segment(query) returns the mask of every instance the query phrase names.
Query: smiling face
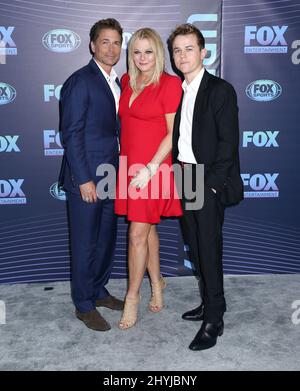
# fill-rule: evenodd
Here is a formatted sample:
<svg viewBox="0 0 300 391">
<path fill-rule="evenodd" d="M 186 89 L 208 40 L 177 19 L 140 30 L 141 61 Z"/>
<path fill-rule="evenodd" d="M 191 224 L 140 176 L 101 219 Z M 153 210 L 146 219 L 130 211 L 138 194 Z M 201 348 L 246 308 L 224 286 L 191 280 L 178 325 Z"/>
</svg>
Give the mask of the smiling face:
<svg viewBox="0 0 300 391">
<path fill-rule="evenodd" d="M 145 38 L 146 39 L 138 39 L 134 42 L 133 51 L 133 61 L 138 70 L 142 72 L 142 73 L 146 73 L 150 75 L 154 72 L 156 60 L 156 56 L 153 48 L 149 40 Z"/>
<path fill-rule="evenodd" d="M 188 34 L 186 35 L 179 35 L 174 39 L 173 44 L 173 56 L 176 67 L 182 72 L 185 78 L 190 83 L 198 73 L 199 73 L 203 66 L 203 61 L 207 53 L 205 48 L 200 49 L 198 44 L 196 34 Z"/>
<path fill-rule="evenodd" d="M 116 64 L 119 60 L 121 52 L 121 47 L 122 43 L 121 41 L 121 37 L 118 31 L 111 29 L 101 29 L 97 38 L 94 42 L 91 42 L 91 48 L 94 54 L 94 58 L 98 61 L 105 71 L 109 74 L 113 65 Z"/>
</svg>

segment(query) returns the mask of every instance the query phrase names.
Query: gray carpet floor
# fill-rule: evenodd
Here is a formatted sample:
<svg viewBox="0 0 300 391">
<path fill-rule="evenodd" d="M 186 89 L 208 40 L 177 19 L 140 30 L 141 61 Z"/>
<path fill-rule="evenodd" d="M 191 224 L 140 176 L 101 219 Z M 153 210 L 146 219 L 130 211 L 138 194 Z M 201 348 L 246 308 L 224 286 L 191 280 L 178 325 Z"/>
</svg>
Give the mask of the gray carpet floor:
<svg viewBox="0 0 300 391">
<path fill-rule="evenodd" d="M 292 303 L 296 300 L 300 300 L 300 275 L 260 275 L 258 276 L 225 276 L 225 288 L 228 310 L 224 317 L 225 325 L 224 335 L 218 339 L 217 345 L 210 350 L 199 352 L 189 351 L 188 346 L 202 323 L 196 322 L 188 322 L 181 319 L 181 314 L 199 304 L 197 282 L 194 277 L 167 278 L 168 285 L 165 291 L 166 306 L 161 313 L 155 314 L 148 311 L 147 307 L 150 291 L 148 280 L 144 279 L 138 324 L 133 328 L 123 331 L 116 328 L 121 313 L 107 309 L 101 309 L 101 313 L 113 325 L 109 332 L 97 332 L 87 329 L 84 324 L 75 318 L 73 305 L 70 299 L 70 282 L 61 282 L 42 284 L 0 285 L 0 299 L 6 303 L 6 324 L 0 324 L 0 370 L 42 370 L 46 371 L 61 370 L 97 370 L 107 371 L 122 370 L 129 371 L 174 370 L 178 371 L 189 370 L 300 370 L 300 325 L 292 323 Z M 124 297 L 126 280 L 111 280 L 108 287 L 112 295 Z M 53 286 L 53 290 L 45 291 L 44 286 Z"/>
</svg>

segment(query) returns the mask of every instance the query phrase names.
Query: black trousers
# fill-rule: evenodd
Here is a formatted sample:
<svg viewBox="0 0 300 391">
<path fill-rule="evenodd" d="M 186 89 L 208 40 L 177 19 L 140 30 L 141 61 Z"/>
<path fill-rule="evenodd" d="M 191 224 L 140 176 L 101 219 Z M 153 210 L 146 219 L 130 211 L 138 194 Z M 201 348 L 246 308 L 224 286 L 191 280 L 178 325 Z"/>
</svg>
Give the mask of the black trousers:
<svg viewBox="0 0 300 391">
<path fill-rule="evenodd" d="M 226 304 L 224 295 L 223 280 L 222 247 L 223 242 L 222 229 L 224 218 L 224 207 L 220 202 L 218 196 L 213 190 L 203 183 L 197 183 L 195 176 L 195 165 L 184 166 L 183 173 L 187 169 L 193 169 L 193 187 L 198 186 L 203 186 L 204 199 L 203 208 L 196 210 L 186 210 L 186 203 L 192 201 L 185 199 L 183 190 L 182 206 L 184 213 L 181 222 L 183 237 L 185 242 L 189 247 L 191 261 L 194 263 L 197 274 L 199 278 L 200 294 L 204 307 L 204 321 L 212 323 L 221 320 L 226 309 Z"/>
</svg>

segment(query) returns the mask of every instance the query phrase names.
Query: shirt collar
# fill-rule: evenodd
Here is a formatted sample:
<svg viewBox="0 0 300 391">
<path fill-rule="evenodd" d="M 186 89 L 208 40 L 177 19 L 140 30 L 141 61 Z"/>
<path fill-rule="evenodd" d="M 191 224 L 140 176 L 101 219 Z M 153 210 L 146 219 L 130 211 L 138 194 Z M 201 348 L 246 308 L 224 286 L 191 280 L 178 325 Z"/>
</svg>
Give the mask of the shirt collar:
<svg viewBox="0 0 300 391">
<path fill-rule="evenodd" d="M 187 91 L 190 91 L 197 92 L 199 88 L 204 74 L 205 69 L 203 66 L 202 68 L 195 78 L 193 79 L 191 83 L 188 84 L 185 79 L 182 84 L 182 88 L 186 94 Z"/>
<path fill-rule="evenodd" d="M 103 75 L 107 81 L 114 80 L 114 82 L 117 78 L 118 77 L 116 71 L 112 67 L 110 74 L 107 73 L 96 60 L 97 59 L 93 58 L 98 67 L 101 71 Z"/>
</svg>

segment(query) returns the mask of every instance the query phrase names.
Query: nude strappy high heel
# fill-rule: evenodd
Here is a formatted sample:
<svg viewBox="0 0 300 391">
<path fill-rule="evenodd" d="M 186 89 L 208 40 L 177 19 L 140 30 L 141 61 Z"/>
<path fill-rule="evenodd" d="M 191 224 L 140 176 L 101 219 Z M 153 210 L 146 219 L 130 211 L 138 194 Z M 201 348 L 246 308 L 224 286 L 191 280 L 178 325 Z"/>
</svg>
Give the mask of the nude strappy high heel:
<svg viewBox="0 0 300 391">
<path fill-rule="evenodd" d="M 160 312 L 164 306 L 163 301 L 163 288 L 164 290 L 166 286 L 166 282 L 164 279 L 162 275 L 161 275 L 159 280 L 156 282 L 151 282 L 152 294 L 151 299 L 149 303 L 149 307 L 150 311 L 155 312 Z"/>
<path fill-rule="evenodd" d="M 137 299 L 133 298 L 126 297 L 122 316 L 118 326 L 120 329 L 125 330 L 130 328 L 134 326 L 137 321 L 137 318 L 138 306 L 140 302 L 141 298 L 140 294 Z"/>
</svg>

